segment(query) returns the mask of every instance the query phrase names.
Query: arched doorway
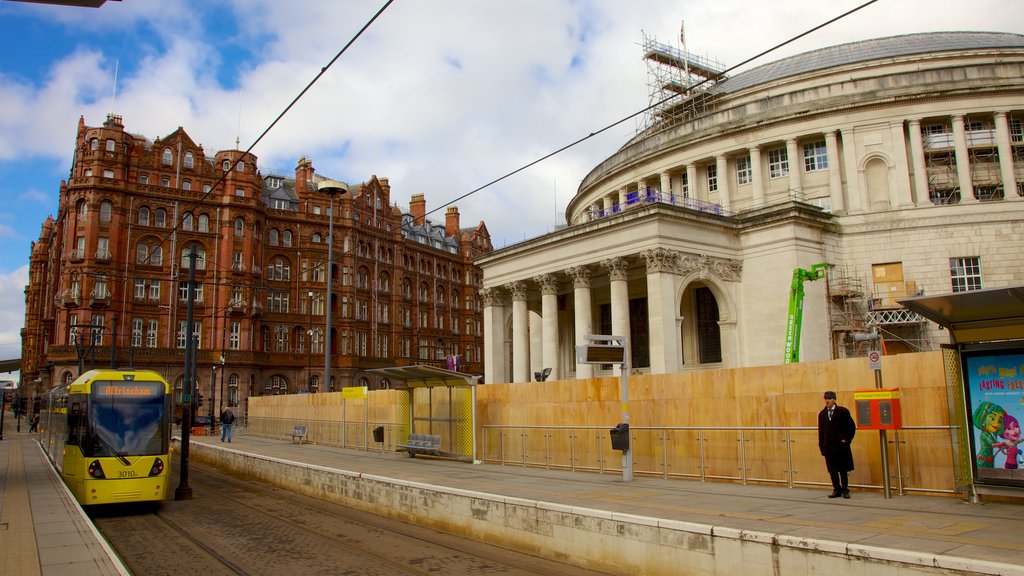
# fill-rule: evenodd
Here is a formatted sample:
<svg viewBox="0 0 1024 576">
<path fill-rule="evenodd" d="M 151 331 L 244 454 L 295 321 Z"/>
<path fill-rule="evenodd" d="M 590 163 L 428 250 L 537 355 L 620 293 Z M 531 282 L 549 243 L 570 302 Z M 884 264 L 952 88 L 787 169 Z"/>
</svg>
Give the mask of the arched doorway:
<svg viewBox="0 0 1024 576">
<path fill-rule="evenodd" d="M 706 364 L 718 364 L 722 362 L 723 355 L 720 322 L 720 313 L 718 300 L 711 288 L 701 282 L 695 282 L 686 287 L 680 302 L 680 315 L 683 319 L 680 328 L 680 343 L 682 351 L 682 366 L 692 366 Z"/>
</svg>

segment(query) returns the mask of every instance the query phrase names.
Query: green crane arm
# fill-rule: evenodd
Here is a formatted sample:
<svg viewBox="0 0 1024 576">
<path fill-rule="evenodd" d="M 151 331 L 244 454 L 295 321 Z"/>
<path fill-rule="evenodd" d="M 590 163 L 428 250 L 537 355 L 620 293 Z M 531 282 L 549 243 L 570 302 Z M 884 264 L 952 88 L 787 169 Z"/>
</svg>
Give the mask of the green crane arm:
<svg viewBox="0 0 1024 576">
<path fill-rule="evenodd" d="M 827 263 L 813 264 L 809 270 L 798 268 L 794 269 L 790 290 L 784 356 L 784 363 L 797 363 L 800 359 L 800 344 L 804 297 L 804 289 L 803 285 L 805 281 L 814 281 L 823 278 L 828 267 Z"/>
</svg>

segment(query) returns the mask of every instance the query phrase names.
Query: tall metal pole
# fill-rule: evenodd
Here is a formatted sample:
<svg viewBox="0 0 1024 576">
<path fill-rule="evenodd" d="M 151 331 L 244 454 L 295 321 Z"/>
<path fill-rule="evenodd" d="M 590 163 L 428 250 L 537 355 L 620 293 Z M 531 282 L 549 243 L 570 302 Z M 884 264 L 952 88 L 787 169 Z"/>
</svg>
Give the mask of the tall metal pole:
<svg viewBox="0 0 1024 576">
<path fill-rule="evenodd" d="M 187 307 L 185 331 L 185 361 L 183 383 L 183 402 L 181 443 L 180 481 L 175 493 L 175 500 L 192 499 L 193 493 L 188 480 L 189 464 L 190 434 L 192 423 L 192 406 L 194 391 L 193 355 L 194 351 L 194 340 L 192 336 L 194 314 L 194 294 L 196 251 L 196 243 L 192 242 L 189 257 L 189 275 L 187 285 Z"/>
<path fill-rule="evenodd" d="M 309 319 L 307 329 L 307 392 L 313 392 L 312 381 L 312 337 L 313 333 L 312 324 L 312 313 L 314 292 L 310 289 L 307 294 L 308 298 L 307 302 Z"/>
<path fill-rule="evenodd" d="M 318 183 L 318 191 L 329 196 L 328 218 L 329 222 L 327 272 L 327 283 L 325 294 L 326 318 L 324 383 L 327 389 L 331 390 L 331 362 L 332 340 L 331 336 L 332 322 L 332 302 L 331 297 L 332 293 L 333 235 L 333 199 L 336 194 L 343 194 L 348 192 L 348 185 L 340 181 L 326 180 Z"/>
<path fill-rule="evenodd" d="M 209 422 L 210 436 L 214 435 L 215 425 L 214 415 L 215 415 L 214 407 L 216 400 L 216 371 L 217 367 L 214 363 L 211 367 L 210 393 L 209 412 Z"/>
<path fill-rule="evenodd" d="M 889 469 L 887 431 L 883 429 L 879 430 L 881 458 L 883 481 L 883 495 L 884 499 L 891 499 L 891 482 L 889 473 Z M 883 388 L 882 381 L 882 375 L 880 369 L 874 370 L 875 380 L 875 386 L 877 390 Z"/>
<path fill-rule="evenodd" d="M 623 337 L 621 341 L 623 348 L 623 359 L 620 377 L 620 400 L 622 411 L 622 422 L 628 425 L 629 421 L 629 415 L 628 404 L 629 400 L 628 389 L 628 380 L 631 369 L 631 355 L 629 343 Z M 623 481 L 633 481 L 633 456 L 630 442 L 627 448 L 622 451 L 622 459 Z"/>
<path fill-rule="evenodd" d="M 218 415 L 223 412 L 224 396 L 224 384 L 225 376 L 224 372 L 225 364 L 225 357 L 222 351 L 220 358 L 220 366 L 221 370 L 220 387 L 220 397 L 219 399 L 220 403 L 218 406 Z"/>
</svg>

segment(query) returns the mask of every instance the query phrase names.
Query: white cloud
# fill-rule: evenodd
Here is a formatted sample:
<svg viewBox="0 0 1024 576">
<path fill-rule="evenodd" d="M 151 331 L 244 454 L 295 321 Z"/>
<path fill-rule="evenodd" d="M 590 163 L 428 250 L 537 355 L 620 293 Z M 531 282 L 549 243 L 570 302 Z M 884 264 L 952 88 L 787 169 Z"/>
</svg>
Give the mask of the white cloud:
<svg viewBox="0 0 1024 576">
<path fill-rule="evenodd" d="M 20 331 L 24 324 L 25 311 L 24 298 L 24 290 L 28 280 L 28 266 L 26 265 L 12 272 L 0 274 L 0 359 L 18 358 L 21 354 L 21 336 Z"/>
</svg>

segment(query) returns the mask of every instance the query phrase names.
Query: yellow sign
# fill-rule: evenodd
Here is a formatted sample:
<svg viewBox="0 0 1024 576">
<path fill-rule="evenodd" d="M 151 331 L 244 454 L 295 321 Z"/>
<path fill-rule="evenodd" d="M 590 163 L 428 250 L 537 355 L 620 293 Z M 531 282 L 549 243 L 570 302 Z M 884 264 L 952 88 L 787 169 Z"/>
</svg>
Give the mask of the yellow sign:
<svg viewBox="0 0 1024 576">
<path fill-rule="evenodd" d="M 883 389 L 862 390 L 854 391 L 854 400 L 857 401 L 875 400 L 896 399 L 900 399 L 900 390 L 897 388 L 881 388 Z"/>
<path fill-rule="evenodd" d="M 365 399 L 367 396 L 367 387 L 364 386 L 360 387 L 342 387 L 342 395 L 343 399 Z"/>
</svg>

